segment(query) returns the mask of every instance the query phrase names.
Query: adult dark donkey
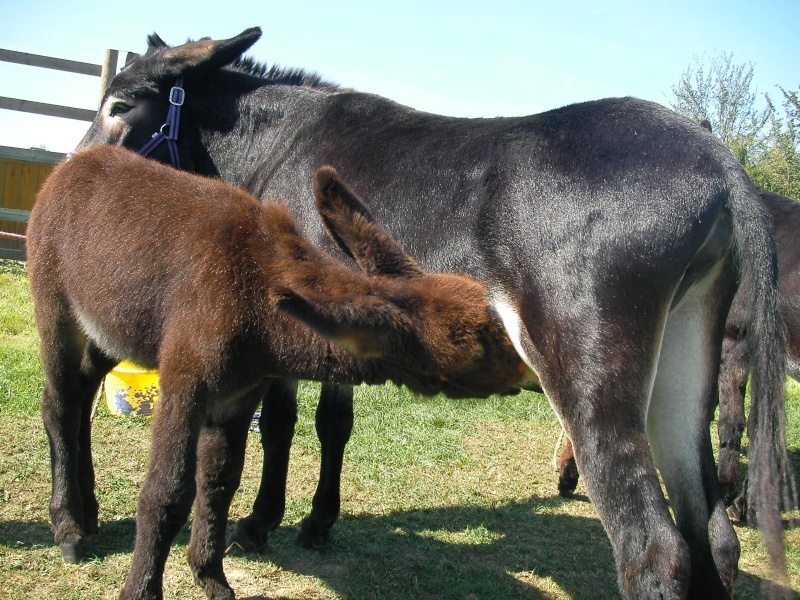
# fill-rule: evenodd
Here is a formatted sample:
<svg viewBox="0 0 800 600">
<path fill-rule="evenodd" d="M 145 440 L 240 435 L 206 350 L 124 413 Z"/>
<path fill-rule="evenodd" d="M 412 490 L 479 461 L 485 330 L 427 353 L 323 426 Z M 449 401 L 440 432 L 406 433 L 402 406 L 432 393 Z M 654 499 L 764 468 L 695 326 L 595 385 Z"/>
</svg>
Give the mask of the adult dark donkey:
<svg viewBox="0 0 800 600">
<path fill-rule="evenodd" d="M 67 555 L 79 551 L 82 535 L 97 529 L 97 505 L 88 436 L 89 407 L 103 376 L 123 357 L 159 370 L 160 399 L 153 422 L 151 459 L 137 505 L 135 555 L 121 598 L 161 598 L 163 569 L 172 540 L 187 519 L 194 500 L 194 518 L 187 557 L 194 575 L 210 599 L 234 598 L 222 569 L 228 508 L 240 480 L 248 428 L 256 406 L 274 377 L 336 381 L 346 384 L 392 380 L 423 394 L 445 393 L 455 396 L 515 392 L 525 369 L 500 323 L 492 316 L 482 283 L 461 275 L 424 273 L 372 219 L 365 206 L 342 185 L 331 168 L 319 169 L 315 187 L 319 212 L 335 239 L 354 256 L 367 275 L 327 256 L 301 235 L 285 204 L 259 201 L 223 181 L 186 174 L 113 145 L 86 149 L 55 168 L 40 191 L 28 225 L 28 263 L 46 382 L 41 404 L 51 448 L 54 493 L 50 509 L 55 536 Z M 336 348 L 287 314 L 358 355 Z"/>
<path fill-rule="evenodd" d="M 621 593 L 628 598 L 725 598 L 733 593 L 739 550 L 738 540 L 725 512 L 711 448 L 709 421 L 714 404 L 725 318 L 739 281 L 751 298 L 750 325 L 757 343 L 752 355 L 754 411 L 750 468 L 751 493 L 777 582 L 787 578 L 779 508 L 788 461 L 783 424 L 784 343 L 777 299 L 774 246 L 769 220 L 751 183 L 728 150 L 695 124 L 653 103 L 623 97 L 579 104 L 528 117 L 468 120 L 422 113 L 373 95 L 310 85 L 315 80 L 301 74 L 260 70 L 251 65 L 230 66 L 261 34 L 254 28 L 226 41 L 202 40 L 171 48 L 153 36 L 147 52 L 116 76 L 82 145 L 107 142 L 139 148 L 165 119 L 171 87 L 182 77 L 185 93 L 177 145 L 184 168 L 220 176 L 260 197 L 285 197 L 300 216 L 312 168 L 331 163 L 358 193 L 370 198 L 371 211 L 427 269 L 463 271 L 486 283 L 489 295 L 520 355 L 537 374 L 543 389 L 577 449 L 577 462 L 613 548 Z M 324 236 L 312 212 L 306 209 L 301 224 L 316 240 Z M 660 469 L 676 517 L 674 522 L 659 482 Z M 329 406 L 324 419 L 352 419 Z M 284 415 L 284 440 L 290 437 L 291 415 Z M 258 505 L 250 523 L 267 522 Z"/>
<path fill-rule="evenodd" d="M 745 396 L 748 377 L 750 373 L 751 333 L 748 328 L 749 296 L 743 288 L 736 294 L 727 319 L 719 377 L 719 414 L 717 427 L 719 438 L 718 473 L 729 515 L 738 520 L 748 521 L 746 497 L 739 480 L 739 462 L 742 435 L 745 429 Z M 796 300 L 800 295 L 800 244 L 798 238 L 800 227 L 800 203 L 796 200 L 782 195 L 762 191 L 759 196 L 770 216 L 776 238 L 779 276 L 779 306 L 786 327 L 787 375 L 800 382 L 800 313 Z M 559 474 L 558 489 L 561 495 L 570 496 L 576 488 L 579 476 L 571 443 L 568 439 L 557 464 Z"/>
</svg>

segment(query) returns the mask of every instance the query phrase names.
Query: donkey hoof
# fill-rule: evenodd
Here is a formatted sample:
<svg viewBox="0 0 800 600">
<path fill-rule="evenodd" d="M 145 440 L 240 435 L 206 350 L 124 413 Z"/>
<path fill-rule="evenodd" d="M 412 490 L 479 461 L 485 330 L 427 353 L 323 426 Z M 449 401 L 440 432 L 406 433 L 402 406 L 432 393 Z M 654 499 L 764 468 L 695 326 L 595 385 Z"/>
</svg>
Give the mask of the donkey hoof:
<svg viewBox="0 0 800 600">
<path fill-rule="evenodd" d="M 259 551 L 266 547 L 268 542 L 268 533 L 259 534 L 256 530 L 249 530 L 244 522 L 240 521 L 231 533 L 226 540 L 226 554 L 231 555 L 240 555 Z"/>
<path fill-rule="evenodd" d="M 193 569 L 193 577 L 196 584 L 202 587 L 207 598 L 211 600 L 237 600 L 233 590 L 228 584 L 225 578 L 224 574 L 220 573 L 218 577 L 214 578 L 210 577 L 200 577 Z"/>
<path fill-rule="evenodd" d="M 330 528 L 324 528 L 314 525 L 310 517 L 306 517 L 301 523 L 299 532 L 297 537 L 297 541 L 300 546 L 307 549 L 322 550 L 329 548 L 332 544 L 331 537 Z"/>
<path fill-rule="evenodd" d="M 74 542 L 64 542 L 59 544 L 62 554 L 63 562 L 69 564 L 74 564 L 78 563 L 82 560 L 84 553 L 82 540 L 79 540 Z"/>
<path fill-rule="evenodd" d="M 559 495 L 565 498 L 573 497 L 572 496 L 577 486 L 579 476 L 577 466 L 573 458 L 564 462 L 561 466 L 559 472 L 559 478 L 558 487 Z"/>
<path fill-rule="evenodd" d="M 748 513 L 746 500 L 744 494 L 743 494 L 733 500 L 733 501 L 727 509 L 727 513 L 730 520 L 734 522 L 738 522 L 745 525 L 748 521 Z"/>
</svg>

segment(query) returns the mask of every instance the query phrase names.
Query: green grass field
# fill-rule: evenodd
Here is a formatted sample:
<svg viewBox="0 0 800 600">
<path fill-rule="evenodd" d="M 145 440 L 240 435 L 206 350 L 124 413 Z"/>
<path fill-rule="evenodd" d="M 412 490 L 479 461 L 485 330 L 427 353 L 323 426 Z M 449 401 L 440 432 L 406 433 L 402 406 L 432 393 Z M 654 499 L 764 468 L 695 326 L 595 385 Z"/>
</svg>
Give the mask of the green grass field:
<svg viewBox="0 0 800 600">
<path fill-rule="evenodd" d="M 451 401 L 443 398 L 421 399 L 391 386 L 357 388 L 355 429 L 345 457 L 341 518 L 334 529 L 335 545 L 325 552 L 304 550 L 295 544 L 296 526 L 309 509 L 318 474 L 319 452 L 313 424 L 318 386 L 303 383 L 300 398 L 300 415 L 290 469 L 286 519 L 263 554 L 226 558 L 226 574 L 240 599 L 406 599 L 619 598 L 610 545 L 582 485 L 575 499 L 559 499 L 551 462 L 559 428 L 544 396 L 531 393 L 482 401 Z M 64 565 L 49 528 L 48 507 L 50 490 L 49 451 L 37 407 L 43 383 L 25 271 L 18 263 L 0 262 L 0 599 L 115 599 L 131 564 L 136 499 L 148 462 L 149 422 L 142 418 L 116 416 L 101 408 L 95 417 L 93 439 L 102 528 L 87 546 L 92 557 L 79 565 Z M 756 529 L 736 526 L 742 545 L 738 598 L 758 598 L 767 560 Z M 173 546 L 164 577 L 165 598 L 186 600 L 205 597 L 193 582 L 185 560 L 188 526 Z M 260 446 L 256 435 L 251 433 L 243 482 L 231 510 L 232 521 L 247 514 L 260 480 Z M 797 466 L 800 462 L 800 385 L 789 382 L 789 445 Z M 800 590 L 800 531 L 786 533 L 792 585 Z"/>
</svg>

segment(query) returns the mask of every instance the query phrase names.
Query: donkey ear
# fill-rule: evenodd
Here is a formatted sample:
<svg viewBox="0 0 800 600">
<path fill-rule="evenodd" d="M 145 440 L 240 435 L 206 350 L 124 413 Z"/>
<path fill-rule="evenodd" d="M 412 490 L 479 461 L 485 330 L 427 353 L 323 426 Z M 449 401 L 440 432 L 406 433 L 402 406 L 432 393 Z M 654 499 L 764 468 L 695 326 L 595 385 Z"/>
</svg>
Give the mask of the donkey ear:
<svg viewBox="0 0 800 600">
<path fill-rule="evenodd" d="M 246 30 L 233 38 L 222 40 L 212 40 L 207 38 L 170 48 L 157 36 L 153 43 L 158 45 L 159 41 L 163 45 L 157 53 L 158 60 L 162 61 L 165 75 L 174 76 L 195 74 L 201 72 L 216 70 L 231 63 L 237 59 L 259 39 L 262 33 L 260 28 L 256 27 Z M 148 54 L 155 48 L 151 43 Z M 149 45 L 152 40 L 148 39 Z"/>
<path fill-rule="evenodd" d="M 151 53 L 164 48 L 168 48 L 168 44 L 156 33 L 154 32 L 148 36 L 147 39 L 148 48 L 147 53 Z"/>
<path fill-rule="evenodd" d="M 329 166 L 322 166 L 315 174 L 314 188 L 316 207 L 329 235 L 345 253 L 354 258 L 361 269 L 368 275 L 383 275 L 397 277 L 419 277 L 424 273 L 419 266 L 390 234 L 377 223 L 365 205 L 339 178 L 335 170 Z"/>
<path fill-rule="evenodd" d="M 358 296 L 352 295 L 338 299 L 312 299 L 288 287 L 272 289 L 271 295 L 277 309 L 301 322 L 325 338 L 341 346 L 362 359 L 377 358 L 385 355 L 389 347 L 391 332 L 402 326 L 402 318 L 393 305 L 374 296 Z"/>
</svg>

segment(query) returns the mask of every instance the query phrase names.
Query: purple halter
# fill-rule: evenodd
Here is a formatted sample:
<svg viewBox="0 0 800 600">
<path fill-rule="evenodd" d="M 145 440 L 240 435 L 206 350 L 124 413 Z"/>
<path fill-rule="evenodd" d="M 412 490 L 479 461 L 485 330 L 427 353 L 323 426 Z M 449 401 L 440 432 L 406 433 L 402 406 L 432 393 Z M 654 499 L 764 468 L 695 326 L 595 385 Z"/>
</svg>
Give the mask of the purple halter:
<svg viewBox="0 0 800 600">
<path fill-rule="evenodd" d="M 169 151 L 171 163 L 174 168 L 180 169 L 180 160 L 176 141 L 178 137 L 180 117 L 180 109 L 184 102 L 185 98 L 185 94 L 182 77 L 178 77 L 174 86 L 170 89 L 169 98 L 170 106 L 167 114 L 166 121 L 161 127 L 151 138 L 138 152 L 141 156 L 147 156 L 162 142 L 166 140 Z"/>
</svg>

